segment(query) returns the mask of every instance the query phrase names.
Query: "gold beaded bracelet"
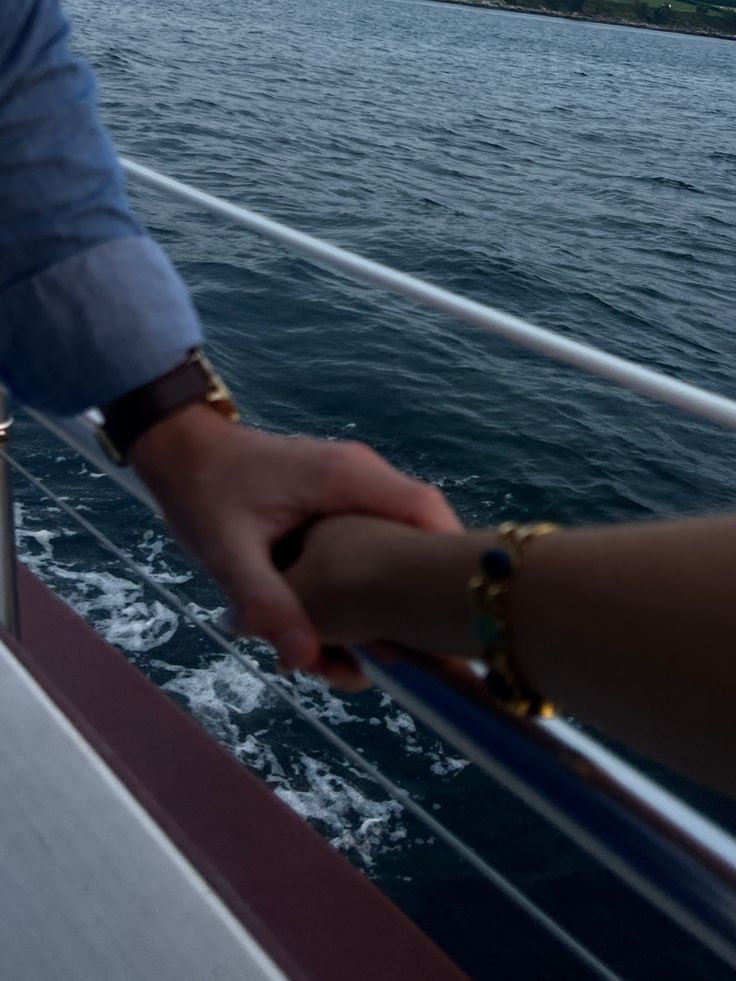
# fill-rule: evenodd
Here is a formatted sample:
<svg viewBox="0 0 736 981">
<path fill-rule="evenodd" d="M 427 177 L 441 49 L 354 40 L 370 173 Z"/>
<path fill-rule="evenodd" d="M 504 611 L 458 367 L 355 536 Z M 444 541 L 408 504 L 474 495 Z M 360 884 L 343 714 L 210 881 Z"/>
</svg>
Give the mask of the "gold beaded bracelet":
<svg viewBox="0 0 736 981">
<path fill-rule="evenodd" d="M 549 522 L 530 524 L 518 524 L 513 521 L 500 524 L 498 546 L 486 552 L 481 559 L 481 574 L 472 578 L 469 585 L 480 613 L 475 625 L 476 632 L 484 645 L 484 660 L 488 667 L 486 682 L 489 690 L 500 704 L 517 716 L 551 718 L 556 714 L 556 706 L 534 690 L 524 681 L 514 662 L 512 640 L 507 608 L 509 591 L 521 564 L 523 548 L 530 541 L 559 530 L 559 526 Z"/>
</svg>

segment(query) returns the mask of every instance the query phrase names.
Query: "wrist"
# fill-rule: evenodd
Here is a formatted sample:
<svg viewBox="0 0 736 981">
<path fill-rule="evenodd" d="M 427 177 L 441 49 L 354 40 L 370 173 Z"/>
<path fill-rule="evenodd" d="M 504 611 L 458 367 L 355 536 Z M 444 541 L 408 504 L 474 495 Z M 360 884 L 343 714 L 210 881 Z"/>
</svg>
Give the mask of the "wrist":
<svg viewBox="0 0 736 981">
<path fill-rule="evenodd" d="M 415 540 L 386 558 L 383 567 L 387 570 L 382 586 L 382 604 L 390 621 L 391 632 L 385 635 L 407 646 L 434 653 L 450 653 L 471 658 L 483 656 L 484 644 L 477 632 L 478 610 L 469 583 L 479 572 L 483 555 L 498 544 L 498 535 L 495 529 L 447 534 L 430 534 L 415 532 Z"/>
<path fill-rule="evenodd" d="M 187 406 L 172 413 L 153 425 L 135 441 L 130 452 L 130 462 L 141 478 L 149 485 L 157 484 L 179 473 L 184 466 L 191 477 L 204 474 L 204 469 L 214 449 L 236 434 L 241 441 L 249 434 L 256 438 L 257 432 L 240 425 L 236 425 L 212 410 L 207 403 L 199 402 Z"/>
<path fill-rule="evenodd" d="M 183 361 L 166 373 L 124 395 L 103 408 L 104 423 L 98 430 L 98 438 L 104 450 L 117 464 L 122 465 L 129 461 L 133 447 L 150 429 L 192 405 L 201 404 L 232 422 L 240 418 L 229 390 L 200 349 L 191 349 Z"/>
<path fill-rule="evenodd" d="M 408 526 L 365 515 L 329 517 L 315 524 L 307 535 L 303 556 L 287 575 L 313 621 L 331 643 L 348 643 L 384 639 L 406 644 L 404 629 L 409 621 L 406 612 L 411 602 L 406 592 L 413 578 L 406 570 L 426 534 Z"/>
<path fill-rule="evenodd" d="M 372 584 L 386 621 L 384 636 L 408 647 L 424 651 L 472 654 L 477 653 L 477 642 L 472 632 L 473 608 L 466 584 L 476 567 L 479 549 L 472 536 L 465 533 L 431 534 L 406 528 L 406 537 L 394 540 L 391 550 L 383 555 L 383 577 Z"/>
</svg>

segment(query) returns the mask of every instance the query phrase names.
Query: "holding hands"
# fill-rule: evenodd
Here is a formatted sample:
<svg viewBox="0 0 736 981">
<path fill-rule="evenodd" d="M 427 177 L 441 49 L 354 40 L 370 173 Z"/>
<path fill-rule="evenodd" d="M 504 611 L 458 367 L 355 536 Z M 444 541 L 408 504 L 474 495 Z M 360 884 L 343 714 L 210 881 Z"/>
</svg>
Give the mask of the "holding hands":
<svg viewBox="0 0 736 981">
<path fill-rule="evenodd" d="M 353 512 L 378 515 L 414 527 L 438 531 L 455 531 L 461 526 L 440 491 L 402 475 L 366 445 L 279 437 L 229 422 L 200 402 L 167 417 L 144 433 L 134 444 L 131 455 L 135 468 L 159 502 L 173 534 L 188 551 L 193 554 L 231 598 L 238 632 L 261 637 L 275 645 L 285 665 L 307 668 L 316 664 L 321 647 L 321 638 L 302 602 L 272 561 L 272 548 L 287 534 L 325 516 Z"/>
<path fill-rule="evenodd" d="M 732 761 L 736 738 L 736 673 L 733 656 L 736 622 L 733 594 L 736 517 L 716 517 L 572 529 L 529 540 L 506 585 L 502 609 L 513 670 L 529 689 L 639 751 L 732 794 L 736 792 Z M 497 563 L 507 542 L 501 530 L 431 532 L 370 517 L 346 516 L 325 519 L 309 532 L 302 555 L 287 575 L 289 582 L 325 643 L 347 646 L 384 639 L 422 653 L 481 657 L 487 642 L 478 629 L 479 609 L 470 583 L 491 558 Z M 319 658 L 285 665 L 316 671 L 341 687 L 357 688 L 360 674 L 341 663 Z"/>
<path fill-rule="evenodd" d="M 478 631 L 479 608 L 469 585 L 488 553 L 504 553 L 498 529 L 464 532 L 440 492 L 401 475 L 372 451 L 360 445 L 275 437 L 227 422 L 203 404 L 190 406 L 149 429 L 133 446 L 132 462 L 161 504 L 172 531 L 231 596 L 240 632 L 266 638 L 277 648 L 283 668 L 318 672 L 335 684 L 354 689 L 365 684 L 354 665 L 325 657 L 323 647 L 389 641 L 419 652 L 479 658 L 488 644 Z M 504 584 L 503 616 L 513 667 L 528 688 L 635 748 L 729 790 L 736 790 L 726 747 L 736 747 L 736 672 L 733 668 L 736 609 L 733 599 L 733 557 L 736 553 L 736 517 L 720 517 L 573 529 L 526 543 L 523 560 Z M 271 551 L 288 533 L 310 526 L 300 558 L 285 574 L 275 566 Z"/>
<path fill-rule="evenodd" d="M 478 656 L 482 646 L 472 631 L 473 603 L 466 583 L 476 569 L 478 548 L 470 545 L 471 537 L 458 531 L 435 533 L 379 518 L 352 515 L 327 518 L 310 529 L 302 554 L 286 576 L 325 644 L 344 647 L 384 640 L 424 653 L 448 652 Z M 299 668 L 318 672 L 331 682 L 347 688 L 357 688 L 357 672 L 351 672 L 344 663 L 322 657 L 306 663 L 282 660 L 285 669 Z"/>
</svg>

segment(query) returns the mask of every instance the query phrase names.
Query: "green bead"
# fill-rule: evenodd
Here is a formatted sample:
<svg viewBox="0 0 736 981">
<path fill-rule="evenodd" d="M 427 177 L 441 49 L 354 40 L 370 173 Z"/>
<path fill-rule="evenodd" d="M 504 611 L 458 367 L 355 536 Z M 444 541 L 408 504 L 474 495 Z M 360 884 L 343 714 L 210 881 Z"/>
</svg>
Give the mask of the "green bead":
<svg viewBox="0 0 736 981">
<path fill-rule="evenodd" d="M 499 626 L 495 619 L 485 616 L 478 616 L 474 622 L 474 633 L 484 645 L 489 646 L 497 644 L 500 637 L 500 633 Z"/>
</svg>

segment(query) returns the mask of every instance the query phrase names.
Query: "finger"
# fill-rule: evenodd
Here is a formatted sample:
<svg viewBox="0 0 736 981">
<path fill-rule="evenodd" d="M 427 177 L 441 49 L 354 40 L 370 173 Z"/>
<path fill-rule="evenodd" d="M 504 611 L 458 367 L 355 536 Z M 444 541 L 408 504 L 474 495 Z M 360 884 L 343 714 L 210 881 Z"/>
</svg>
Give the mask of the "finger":
<svg viewBox="0 0 736 981">
<path fill-rule="evenodd" d="M 316 670 L 330 685 L 351 693 L 355 693 L 369 689 L 372 685 L 362 672 L 357 658 L 346 649 L 342 647 L 327 646 L 322 648 L 322 654 Z"/>
<path fill-rule="evenodd" d="M 325 670 L 317 672 L 326 682 L 330 687 L 337 688 L 344 692 L 351 694 L 359 693 L 370 689 L 373 685 L 363 675 L 343 666 L 329 666 Z"/>
<path fill-rule="evenodd" d="M 266 548 L 257 541 L 239 547 L 237 562 L 218 577 L 231 597 L 234 605 L 234 619 L 238 633 L 263 638 L 275 647 L 283 664 L 290 670 L 299 669 L 309 670 L 317 663 L 320 653 L 320 641 L 299 600 L 286 582 L 273 566 Z"/>
<path fill-rule="evenodd" d="M 370 448 L 359 443 L 333 444 L 323 478 L 320 501 L 320 510 L 364 512 L 431 531 L 455 532 L 462 529 L 462 525 L 442 493 L 437 488 L 412 479 L 400 473 Z"/>
</svg>

